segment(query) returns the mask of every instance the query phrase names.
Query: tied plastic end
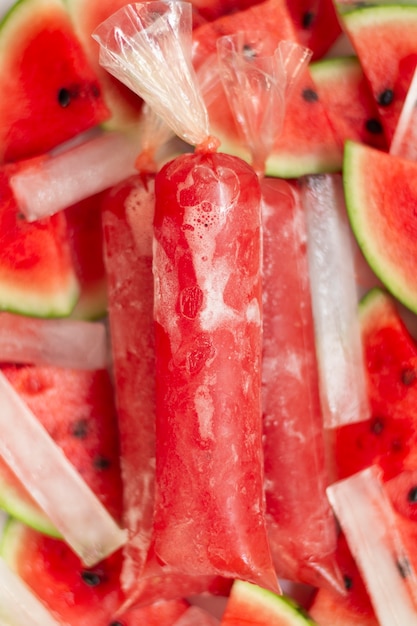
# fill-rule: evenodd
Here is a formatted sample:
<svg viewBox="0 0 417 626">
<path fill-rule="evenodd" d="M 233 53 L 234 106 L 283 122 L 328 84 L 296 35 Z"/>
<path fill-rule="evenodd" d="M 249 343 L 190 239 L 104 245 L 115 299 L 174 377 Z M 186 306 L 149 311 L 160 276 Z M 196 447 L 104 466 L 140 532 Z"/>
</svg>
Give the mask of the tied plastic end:
<svg viewBox="0 0 417 626">
<path fill-rule="evenodd" d="M 196 153 L 213 153 L 217 151 L 220 145 L 220 140 L 212 135 L 208 135 L 203 141 L 196 145 L 195 150 Z"/>
</svg>

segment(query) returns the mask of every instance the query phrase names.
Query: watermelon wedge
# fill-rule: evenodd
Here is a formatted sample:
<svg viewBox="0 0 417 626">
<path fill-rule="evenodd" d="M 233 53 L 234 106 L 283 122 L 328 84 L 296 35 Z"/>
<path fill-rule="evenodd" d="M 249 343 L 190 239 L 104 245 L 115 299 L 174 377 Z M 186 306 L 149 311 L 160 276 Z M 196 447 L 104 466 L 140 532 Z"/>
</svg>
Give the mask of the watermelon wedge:
<svg viewBox="0 0 417 626">
<path fill-rule="evenodd" d="M 68 233 L 64 215 L 57 215 L 32 223 L 27 222 L 20 212 L 16 203 L 8 182 L 9 167 L 5 166 L 0 171 L 0 309 L 40 317 L 62 317 L 68 315 L 74 307 L 78 296 L 79 289 L 68 240 Z"/>
<path fill-rule="evenodd" d="M 380 149 L 387 150 L 388 145 L 380 119 L 378 110 L 360 64 L 358 58 L 353 56 L 344 56 L 346 57 L 328 58 L 310 64 L 310 71 L 317 88 L 318 94 L 339 137 L 344 141 L 349 139 L 364 143 Z"/>
<path fill-rule="evenodd" d="M 50 367 L 2 365 L 2 371 L 74 465 L 101 501 L 115 518 L 120 519 L 122 507 L 118 444 L 112 386 L 108 373 L 103 369 L 91 372 Z M 57 535 L 57 532 L 1 458 L 0 467 L 0 506 L 14 516 L 48 534 Z"/>
<path fill-rule="evenodd" d="M 309 617 L 305 610 L 290 598 L 272 592 L 245 581 L 236 580 L 233 584 L 223 617 L 221 621 L 221 626 L 241 626 L 245 624 L 256 626 L 312 626 L 316 623 Z"/>
<path fill-rule="evenodd" d="M 298 42 L 295 28 L 285 4 L 279 0 L 266 0 L 260 4 L 235 14 L 224 16 L 193 31 L 193 63 L 202 84 L 206 86 L 203 90 L 208 110 L 212 134 L 221 141 L 220 150 L 250 160 L 250 156 L 238 130 L 227 102 L 223 87 L 217 74 L 217 40 L 219 36 L 230 35 L 241 31 L 264 30 L 278 42 L 283 39 Z M 266 163 L 266 175 L 293 178 L 308 173 L 340 170 L 342 159 L 341 143 L 330 122 L 311 77 L 307 69 L 298 82 L 291 97 L 287 103 L 283 128 Z"/>
<path fill-rule="evenodd" d="M 413 74 L 417 61 L 417 5 L 411 6 L 396 4 L 365 6 L 342 14 L 342 25 L 355 50 L 372 91 L 388 141 L 392 139 Z"/>
<path fill-rule="evenodd" d="M 360 307 L 360 317 L 362 337 L 367 375 L 367 383 L 372 415 L 369 420 L 337 429 L 334 434 L 335 445 L 334 450 L 337 478 L 347 477 L 373 464 L 378 464 L 381 468 L 385 482 L 394 478 L 406 470 L 413 470 L 415 466 L 415 451 L 417 443 L 417 421 L 415 417 L 416 395 L 417 391 L 416 382 L 417 345 L 408 332 L 398 312 L 395 302 L 391 296 L 378 287 L 369 292 L 362 301 Z"/>
<path fill-rule="evenodd" d="M 417 249 L 415 243 L 415 207 L 417 200 L 417 164 L 388 154 L 355 142 L 348 141 L 345 146 L 343 177 L 347 209 L 352 228 L 358 243 L 371 268 L 390 292 L 407 307 L 417 313 Z"/>
<path fill-rule="evenodd" d="M 81 45 L 74 32 L 64 3 L 59 0 L 23 0 L 14 4 L 0 24 L 0 147 L 0 160 L 13 161 L 43 153 L 84 131 L 101 123 L 109 117 L 109 111 L 102 98 L 98 80 L 88 63 Z"/>
</svg>

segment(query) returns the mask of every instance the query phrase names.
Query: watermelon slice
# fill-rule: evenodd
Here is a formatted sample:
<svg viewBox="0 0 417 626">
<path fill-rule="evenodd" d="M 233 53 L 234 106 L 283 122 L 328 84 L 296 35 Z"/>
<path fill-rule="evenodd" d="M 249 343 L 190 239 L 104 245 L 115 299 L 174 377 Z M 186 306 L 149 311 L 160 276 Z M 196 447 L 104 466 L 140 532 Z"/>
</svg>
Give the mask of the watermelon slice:
<svg viewBox="0 0 417 626">
<path fill-rule="evenodd" d="M 112 515 L 117 519 L 121 519 L 121 487 L 116 424 L 112 385 L 108 374 L 104 369 L 91 372 L 50 367 L 2 365 L 2 371 L 61 448 Z M 2 459 L 0 465 L 0 506 L 16 517 L 46 533 L 56 535 L 56 531 Z"/>
<path fill-rule="evenodd" d="M 100 23 L 126 4 L 126 0 L 102 0 L 95 2 L 80 0 L 67 0 L 67 7 L 76 32 L 91 65 L 99 80 L 104 99 L 111 112 L 111 117 L 105 121 L 105 125 L 110 128 L 124 128 L 138 123 L 142 108 L 142 100 L 133 92 L 103 69 L 99 63 L 99 47 L 90 35 Z"/>
<path fill-rule="evenodd" d="M 0 309 L 41 317 L 60 317 L 68 315 L 76 303 L 79 288 L 71 256 L 65 219 L 63 215 L 57 215 L 32 223 L 27 222 L 19 211 L 8 182 L 8 173 L 10 168 L 5 166 L 0 171 Z"/>
<path fill-rule="evenodd" d="M 77 203 L 66 209 L 65 213 L 69 235 L 69 242 L 76 274 L 80 288 L 80 295 L 75 307 L 71 314 L 73 319 L 96 319 L 104 316 L 107 310 L 107 281 L 104 263 L 103 246 L 101 222 L 101 206 L 103 193 L 98 193 Z"/>
<path fill-rule="evenodd" d="M 43 153 L 84 131 L 108 119 L 109 112 L 101 96 L 100 87 L 96 76 L 89 66 L 80 43 L 75 35 L 64 4 L 59 0 L 22 0 L 14 5 L 0 24 L 0 91 L 2 95 L 0 103 L 0 160 L 13 161 Z"/>
<path fill-rule="evenodd" d="M 287 0 L 286 4 L 297 31 L 298 38 L 300 43 L 313 51 L 313 59 L 319 59 L 324 55 L 337 40 L 342 31 L 333 0 Z"/>
<path fill-rule="evenodd" d="M 362 301 L 360 307 L 360 317 L 367 373 L 367 382 L 372 414 L 371 418 L 363 422 L 336 429 L 334 436 L 335 446 L 334 450 L 337 478 L 347 477 L 375 463 L 379 465 L 383 472 L 384 480 L 389 480 L 406 470 L 415 469 L 415 452 L 417 444 L 417 424 L 415 414 L 417 388 L 416 384 L 417 346 L 400 317 L 393 299 L 379 288 L 374 288 Z"/>
<path fill-rule="evenodd" d="M 241 626 L 245 624 L 256 626 L 303 626 L 312 625 L 316 623 L 311 619 L 303 608 L 288 597 L 276 594 L 246 581 L 236 580 L 233 584 L 223 617 L 221 621 L 221 626 Z"/>
<path fill-rule="evenodd" d="M 357 566 L 352 556 L 344 535 L 340 532 L 336 554 L 337 561 L 345 582 L 346 593 L 342 595 L 333 590 L 324 588 L 318 589 L 309 610 L 310 615 L 322 626 L 364 626 L 378 626 L 379 622 L 377 620 L 368 594 Z"/>
<path fill-rule="evenodd" d="M 417 309 L 417 249 L 415 243 L 415 207 L 417 200 L 417 164 L 349 140 L 345 147 L 343 178 L 347 209 L 354 234 L 363 253 L 374 272 L 391 293 L 406 306 L 416 313 Z"/>
<path fill-rule="evenodd" d="M 297 43 L 297 34 L 285 4 L 277 0 L 267 0 L 260 4 L 235 14 L 222 17 L 193 31 L 193 62 L 202 84 L 209 86 L 203 89 L 211 125 L 211 133 L 221 141 L 220 150 L 250 160 L 250 156 L 241 138 L 225 96 L 223 88 L 217 75 L 217 40 L 219 36 L 229 35 L 240 31 L 263 30 L 276 37 L 277 43 L 283 38 Z M 293 178 L 304 174 L 338 170 L 341 166 L 341 143 L 330 122 L 311 77 L 307 70 L 299 80 L 295 89 L 286 106 L 286 114 L 282 130 L 266 163 L 266 174 L 271 176 L 288 177 Z"/>
<path fill-rule="evenodd" d="M 413 74 L 417 61 L 417 6 L 391 5 L 364 6 L 342 14 L 343 27 L 349 38 L 355 50 L 372 91 L 388 141 L 392 139 Z"/>
<path fill-rule="evenodd" d="M 380 149 L 387 150 L 388 145 L 379 116 L 378 110 L 360 64 L 358 58 L 353 56 L 346 56 L 321 60 L 311 64 L 310 69 L 312 77 L 316 85 L 319 96 L 339 137 L 344 141 L 349 139 L 364 143 Z"/>
</svg>

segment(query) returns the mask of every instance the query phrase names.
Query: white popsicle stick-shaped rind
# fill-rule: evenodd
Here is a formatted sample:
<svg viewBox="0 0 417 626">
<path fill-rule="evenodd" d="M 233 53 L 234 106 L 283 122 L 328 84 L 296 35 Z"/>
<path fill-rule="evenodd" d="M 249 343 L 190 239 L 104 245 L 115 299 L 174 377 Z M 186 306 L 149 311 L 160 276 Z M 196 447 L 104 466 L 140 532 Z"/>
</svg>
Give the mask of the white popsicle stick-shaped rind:
<svg viewBox="0 0 417 626">
<path fill-rule="evenodd" d="M 8 566 L 2 558 L 0 558 L 0 624 L 7 626 L 62 626 L 62 623 L 57 621 L 48 610 L 29 588 Z"/>
<path fill-rule="evenodd" d="M 2 435 L 0 439 L 0 454 L 4 459 L 52 522 L 65 540 L 86 566 L 92 566 L 118 549 L 125 543 L 126 534 L 116 523 L 67 458 L 20 397 L 2 373 L 0 373 L 0 427 Z"/>
<path fill-rule="evenodd" d="M 27 167 L 11 176 L 10 184 L 19 207 L 27 219 L 31 221 L 50 216 L 84 199 L 115 185 L 136 172 L 135 161 L 138 151 L 138 146 L 135 136 L 114 131 L 103 133 L 71 148 L 52 155 L 40 164 L 28 162 Z"/>
<path fill-rule="evenodd" d="M 334 175 L 309 176 L 302 185 L 302 199 L 305 210 L 308 236 L 308 258 L 320 385 L 324 427 L 332 428 L 367 419 L 370 414 L 366 385 L 366 377 L 357 306 L 358 298 L 355 279 L 354 258 L 350 227 L 346 215 L 341 178 Z"/>
<path fill-rule="evenodd" d="M 391 504 L 379 479 L 379 469 L 374 466 L 330 486 L 327 490 L 328 496 L 366 585 L 375 611 L 381 626 L 417 626 L 417 587 L 416 578 L 396 524 Z"/>
<path fill-rule="evenodd" d="M 32 318 L 25 316 L 21 316 L 6 312 L 0 312 L 0 361 L 7 362 L 34 364 L 88 370 L 105 369 L 109 364 L 107 335 L 105 325 L 101 322 L 92 322 L 81 320 Z"/>
</svg>

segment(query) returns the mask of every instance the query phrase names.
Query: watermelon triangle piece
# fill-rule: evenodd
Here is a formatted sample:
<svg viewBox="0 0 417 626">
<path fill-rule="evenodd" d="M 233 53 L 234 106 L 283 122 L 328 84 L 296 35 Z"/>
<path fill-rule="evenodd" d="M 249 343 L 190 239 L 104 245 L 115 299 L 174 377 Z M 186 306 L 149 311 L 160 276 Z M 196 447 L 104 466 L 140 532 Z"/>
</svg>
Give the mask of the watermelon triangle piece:
<svg viewBox="0 0 417 626">
<path fill-rule="evenodd" d="M 64 3 L 59 0 L 22 0 L 14 5 L 0 23 L 0 161 L 14 161 L 43 153 L 84 131 L 105 121 L 109 115 L 109 110 L 103 100 L 99 83 L 87 60 L 83 49 L 75 34 Z"/>
<path fill-rule="evenodd" d="M 388 141 L 392 140 L 402 108 L 417 62 L 417 6 L 397 5 L 376 5 L 363 7 L 343 13 L 342 18 L 343 27 L 349 38 L 357 54 L 372 91 Z"/>
<path fill-rule="evenodd" d="M 316 624 L 303 608 L 287 596 L 279 595 L 243 580 L 235 580 L 221 622 L 221 626 L 238 626 L 244 624 L 255 626 L 312 626 Z"/>
<path fill-rule="evenodd" d="M 417 249 L 415 243 L 415 208 L 417 201 L 417 164 L 349 140 L 345 145 L 343 177 L 347 210 L 352 228 L 359 246 L 373 271 L 390 292 L 402 303 L 413 311 L 417 313 Z"/>
<path fill-rule="evenodd" d="M 240 136 L 218 75 L 217 64 L 217 40 L 219 36 L 231 35 L 241 31 L 263 30 L 276 37 L 277 43 L 283 39 L 298 43 L 298 36 L 284 0 L 266 0 L 261 3 L 246 10 L 219 18 L 194 30 L 193 35 L 193 63 L 201 81 L 210 119 L 211 131 L 221 142 L 220 150 L 251 160 L 249 153 Z M 342 145 L 321 102 L 316 88 L 308 70 L 304 71 L 287 103 L 285 119 L 282 130 L 266 163 L 266 175 L 293 178 L 308 173 L 339 170 L 342 162 Z"/>
</svg>

